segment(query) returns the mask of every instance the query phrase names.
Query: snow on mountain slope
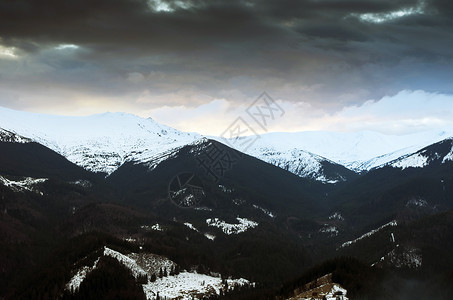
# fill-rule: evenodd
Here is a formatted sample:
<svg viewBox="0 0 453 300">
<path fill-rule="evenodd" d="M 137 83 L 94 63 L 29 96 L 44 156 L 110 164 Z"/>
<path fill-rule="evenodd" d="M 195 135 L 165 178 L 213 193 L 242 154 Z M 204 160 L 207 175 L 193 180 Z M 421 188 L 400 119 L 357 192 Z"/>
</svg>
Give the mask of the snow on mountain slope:
<svg viewBox="0 0 453 300">
<path fill-rule="evenodd" d="M 453 161 L 453 145 L 449 153 L 443 158 L 442 163 L 445 163 L 447 161 Z"/>
<path fill-rule="evenodd" d="M 21 180 L 17 181 L 11 180 L 0 175 L 0 184 L 1 184 L 7 187 L 16 192 L 29 191 L 35 192 L 41 194 L 43 193 L 36 189 L 36 185 L 37 185 L 44 182 L 48 180 L 47 178 L 37 178 L 25 177 Z"/>
<path fill-rule="evenodd" d="M 106 113 L 83 117 L 56 116 L 17 111 L 0 107 L 0 141 L 29 142 L 28 138 L 44 145 L 64 156 L 70 161 L 91 171 L 110 174 L 127 161 L 146 162 L 151 169 L 159 163 L 172 156 L 176 149 L 202 139 L 201 135 L 194 133 L 185 133 L 158 123 L 149 118 L 145 119 L 134 115 L 123 113 Z M 338 132 L 321 132 L 273 133 L 264 134 L 250 147 L 246 150 L 247 154 L 289 171 L 299 176 L 313 179 L 326 183 L 334 183 L 347 180 L 348 170 L 343 167 L 356 171 L 368 170 L 388 163 L 403 156 L 411 154 L 423 148 L 453 135 L 453 128 L 443 131 L 435 130 L 400 136 L 383 134 L 369 131 L 344 133 Z M 220 142 L 224 142 L 220 137 L 212 137 Z"/>
<path fill-rule="evenodd" d="M 207 219 L 206 222 L 209 226 L 211 226 L 219 228 L 227 235 L 243 233 L 244 232 L 251 228 L 254 228 L 258 226 L 258 223 L 244 218 L 237 217 L 236 219 L 237 219 L 239 223 L 237 224 L 231 224 L 217 218 L 211 219 Z"/>
<path fill-rule="evenodd" d="M 69 291 L 74 291 L 78 289 L 88 274 L 93 270 L 97 268 L 97 265 L 99 261 L 99 257 L 94 263 L 93 266 L 84 266 L 82 267 L 78 270 L 76 272 L 66 285 L 66 289 Z"/>
<path fill-rule="evenodd" d="M 389 267 L 402 268 L 417 269 L 421 267 L 423 260 L 422 253 L 421 249 L 416 248 L 411 246 L 404 246 L 400 247 L 400 245 L 395 245 L 397 246 L 388 253 L 380 258 L 381 259 L 370 266 L 376 266 L 376 265 L 381 267 L 385 266 Z"/>
<path fill-rule="evenodd" d="M 440 142 L 429 146 L 423 149 L 411 154 L 403 156 L 384 165 L 379 167 L 390 166 L 394 168 L 399 168 L 403 170 L 409 168 L 422 168 L 431 164 L 435 162 L 443 164 L 450 160 L 452 160 L 453 156 L 453 139 L 449 138 L 444 140 Z"/>
<path fill-rule="evenodd" d="M 183 146 L 200 138 L 200 135 L 193 133 L 185 133 L 158 123 L 149 118 L 145 119 L 134 115 L 122 113 L 106 113 L 83 117 L 59 116 L 16 111 L 0 107 L 0 128 L 21 135 L 46 146 L 64 156 L 70 161 L 91 171 L 110 174 L 126 161 L 138 161 L 145 162 L 166 151 Z"/>
<path fill-rule="evenodd" d="M 421 168 L 427 165 L 428 163 L 428 157 L 424 156 L 423 153 L 416 153 L 414 154 L 409 156 L 402 159 L 398 160 L 392 164 L 393 167 L 398 168 L 405 169 L 411 167 L 417 168 Z"/>
<path fill-rule="evenodd" d="M 335 183 L 347 180 L 354 172 L 339 164 L 317 154 L 298 148 L 301 145 L 286 143 L 287 133 L 277 133 L 269 140 L 269 134 L 263 135 L 250 146 L 246 149 L 245 153 L 249 155 L 290 172 L 300 177 L 312 179 L 325 183 Z M 238 142 L 234 139 L 226 141 L 220 137 L 211 137 L 211 138 L 236 149 L 242 151 L 241 147 L 235 147 L 235 144 L 242 144 L 241 139 L 246 141 L 246 137 L 240 137 Z"/>
<path fill-rule="evenodd" d="M 1 127 L 0 130 L 0 142 L 20 143 L 28 143 L 32 141 L 29 139 L 18 135 L 6 130 L 3 130 Z"/>
<path fill-rule="evenodd" d="M 398 224 L 396 220 L 394 220 L 390 222 L 383 225 L 376 229 L 374 229 L 368 232 L 353 240 L 345 242 L 339 247 L 342 248 L 352 245 L 351 244 L 357 243 L 356 242 L 368 237 L 389 226 L 397 226 Z"/>
<path fill-rule="evenodd" d="M 372 131 L 350 132 L 326 132 L 322 131 L 287 133 L 273 133 L 263 134 L 245 153 L 281 167 L 288 166 L 288 171 L 310 177 L 320 174 L 320 163 L 327 160 L 344 166 L 352 170 L 359 171 L 369 170 L 405 155 L 413 153 L 427 146 L 453 136 L 453 128 L 446 130 L 434 130 L 405 135 L 387 135 Z"/>
<path fill-rule="evenodd" d="M 159 271 L 165 270 L 165 274 L 173 268 L 177 266 L 174 262 L 162 256 L 149 253 L 131 253 L 126 255 L 104 246 L 103 256 L 109 256 L 116 259 L 120 263 L 127 267 L 132 273 L 135 278 L 148 275 L 148 282 L 142 285 L 142 287 L 147 299 L 163 299 L 160 297 L 165 297 L 173 299 L 187 299 L 202 298 L 219 295 L 221 290 L 225 291 L 230 288 L 252 284 L 251 282 L 243 278 L 226 280 L 227 284 L 223 281 L 221 276 L 214 276 L 185 271 L 184 270 L 178 274 L 171 274 L 157 277 L 154 282 L 150 280 L 153 274 L 157 276 Z M 85 266 L 73 271 L 73 276 L 66 285 L 67 290 L 73 292 L 77 290 L 90 272 L 98 267 L 100 257 L 96 259 L 93 265 Z"/>
<path fill-rule="evenodd" d="M 182 272 L 177 275 L 160 278 L 153 282 L 149 282 L 142 287 L 148 299 L 157 299 L 157 290 L 159 293 L 159 297 L 167 299 L 208 299 L 210 295 L 214 297 L 219 295 L 221 290 L 225 291 L 227 287 L 233 287 L 247 285 L 251 283 L 247 280 L 242 278 L 238 279 L 227 279 L 228 285 L 225 285 L 220 277 L 216 277 L 208 275 L 186 272 Z"/>
<path fill-rule="evenodd" d="M 340 173 L 328 174 L 324 169 L 324 164 L 336 165 L 336 163 L 313 153 L 296 148 L 284 150 L 277 150 L 279 146 L 272 146 L 270 147 L 252 148 L 248 154 L 293 173 L 304 178 L 309 178 L 326 183 L 335 183 L 346 180 L 344 176 Z"/>
</svg>

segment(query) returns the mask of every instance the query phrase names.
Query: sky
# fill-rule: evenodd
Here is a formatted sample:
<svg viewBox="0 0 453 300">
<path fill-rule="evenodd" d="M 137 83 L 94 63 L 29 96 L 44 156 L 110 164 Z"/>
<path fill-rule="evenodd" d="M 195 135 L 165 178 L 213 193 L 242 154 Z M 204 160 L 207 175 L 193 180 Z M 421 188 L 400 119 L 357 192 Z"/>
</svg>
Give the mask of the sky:
<svg viewBox="0 0 453 300">
<path fill-rule="evenodd" d="M 336 131 L 374 130 L 386 133 L 401 134 L 453 125 L 453 2 L 446 0 L 251 0 L 247 1 L 229 0 L 1 0 L 0 5 L 0 106 L 34 112 L 69 115 L 87 115 L 96 113 L 122 111 L 150 118 L 181 130 L 218 135 L 239 117 L 248 118 L 246 110 L 265 90 L 285 113 L 257 131 L 331 130 Z"/>
</svg>

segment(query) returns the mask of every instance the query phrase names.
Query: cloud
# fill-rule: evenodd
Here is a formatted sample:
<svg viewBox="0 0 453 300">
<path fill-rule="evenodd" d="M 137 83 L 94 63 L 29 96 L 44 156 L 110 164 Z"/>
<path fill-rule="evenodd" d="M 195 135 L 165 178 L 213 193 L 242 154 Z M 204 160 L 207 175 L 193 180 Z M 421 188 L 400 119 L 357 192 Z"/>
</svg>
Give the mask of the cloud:
<svg viewBox="0 0 453 300">
<path fill-rule="evenodd" d="M 359 106 L 346 107 L 338 113 L 331 116 L 335 120 L 328 128 L 332 129 L 337 127 L 341 130 L 353 131 L 360 130 L 375 130 L 387 133 L 399 134 L 408 133 L 432 129 L 447 128 L 453 126 L 453 95 L 440 94 L 436 93 L 429 93 L 420 90 L 416 91 L 406 91 L 400 92 L 394 96 L 387 96 L 377 101 L 370 100 Z"/>
<path fill-rule="evenodd" d="M 362 104 L 347 106 L 337 112 L 330 112 L 326 109 L 314 107 L 310 103 L 304 102 L 295 103 L 281 99 L 276 99 L 278 103 L 286 113 L 281 117 L 276 117 L 264 131 L 245 111 L 252 102 L 235 106 L 224 99 L 216 99 L 196 107 L 163 107 L 150 110 L 145 113 L 151 115 L 157 121 L 171 125 L 181 130 L 198 132 L 209 135 L 220 135 L 236 118 L 241 117 L 258 133 L 272 132 L 303 131 L 315 131 L 319 130 L 334 131 L 356 131 L 367 130 L 376 131 L 388 134 L 406 134 L 429 130 L 439 130 L 453 128 L 453 95 L 426 92 L 421 90 L 413 91 L 404 90 L 393 96 L 387 96 L 377 100 L 369 100 Z"/>
<path fill-rule="evenodd" d="M 162 107 L 197 107 L 222 98 L 232 107 L 246 105 L 265 90 L 295 106 L 308 104 L 315 110 L 331 114 L 347 106 L 363 104 L 366 100 L 395 95 L 402 90 L 420 90 L 453 94 L 453 54 L 452 21 L 453 5 L 447 0 L 303 0 L 299 1 L 287 0 L 276 1 L 266 0 L 192 0 L 188 1 L 168 0 L 119 0 L 43 1 L 19 0 L 0 2 L 0 105 L 21 109 L 56 109 L 60 112 L 88 111 L 101 112 L 115 107 L 131 112 L 148 111 Z M 416 7 L 416 13 L 402 14 L 379 23 L 363 21 L 360 16 L 384 17 Z"/>
</svg>

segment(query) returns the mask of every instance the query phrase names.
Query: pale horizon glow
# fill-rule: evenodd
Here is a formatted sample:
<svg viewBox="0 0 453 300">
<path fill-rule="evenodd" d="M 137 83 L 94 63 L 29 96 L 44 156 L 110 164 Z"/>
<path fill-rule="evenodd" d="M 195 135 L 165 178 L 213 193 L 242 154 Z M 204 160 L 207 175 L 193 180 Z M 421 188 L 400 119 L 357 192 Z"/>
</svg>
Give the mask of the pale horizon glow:
<svg viewBox="0 0 453 300">
<path fill-rule="evenodd" d="M 164 106 L 147 110 L 131 110 L 129 106 L 116 105 L 115 107 L 102 105 L 107 99 L 77 101 L 78 109 L 69 110 L 63 107 L 53 111 L 37 108 L 26 111 L 48 114 L 72 116 L 85 116 L 109 112 L 128 113 L 144 118 L 151 118 L 157 122 L 185 132 L 195 132 L 210 136 L 218 136 L 238 117 L 242 117 L 257 133 L 315 131 L 354 132 L 363 131 L 374 131 L 386 134 L 402 135 L 431 130 L 453 127 L 453 95 L 440 94 L 421 91 L 401 91 L 400 93 L 377 100 L 369 100 L 360 105 L 346 106 L 339 110 L 330 112 L 303 102 L 293 102 L 276 99 L 277 103 L 285 110 L 285 115 L 272 121 L 266 131 L 260 128 L 246 113 L 247 105 L 236 105 L 225 99 L 216 99 L 198 106 L 189 107 L 185 106 Z"/>
</svg>

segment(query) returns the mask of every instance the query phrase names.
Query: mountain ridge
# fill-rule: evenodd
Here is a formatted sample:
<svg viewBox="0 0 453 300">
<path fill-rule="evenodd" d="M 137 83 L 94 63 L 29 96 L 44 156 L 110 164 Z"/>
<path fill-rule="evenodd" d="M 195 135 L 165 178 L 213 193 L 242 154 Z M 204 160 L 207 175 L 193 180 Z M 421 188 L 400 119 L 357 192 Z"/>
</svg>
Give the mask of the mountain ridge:
<svg viewBox="0 0 453 300">
<path fill-rule="evenodd" d="M 77 165 L 89 171 L 110 175 L 123 164 L 130 161 L 159 163 L 159 156 L 163 160 L 166 154 L 173 153 L 182 147 L 207 138 L 197 133 L 184 132 L 156 122 L 151 118 L 142 118 L 132 114 L 118 112 L 114 113 L 109 112 L 87 116 L 60 116 L 17 111 L 0 107 L 0 129 L 3 129 L 3 139 L 11 139 L 12 134 L 17 134 L 24 141 L 28 140 L 39 143 L 55 151 Z M 385 135 L 377 132 L 365 131 L 348 133 L 319 131 L 288 133 L 268 133 L 260 135 L 258 140 L 245 151 L 245 153 L 286 170 L 301 177 L 330 184 L 340 183 L 351 179 L 361 172 L 367 172 L 372 169 L 386 164 L 405 155 L 409 155 L 427 146 L 453 135 L 453 130 L 432 130 L 415 134 L 400 136 Z M 209 137 L 223 143 L 230 144 L 220 137 Z"/>
<path fill-rule="evenodd" d="M 185 133 L 164 125 L 159 124 L 150 118 L 144 119 L 131 114 L 121 113 L 106 113 L 83 117 L 68 117 L 29 113 L 0 108 L 0 128 L 28 138 L 45 146 L 64 156 L 70 161 L 90 171 L 110 174 L 126 161 L 137 160 L 145 160 L 157 154 L 190 143 L 202 136 L 192 133 Z"/>
</svg>

